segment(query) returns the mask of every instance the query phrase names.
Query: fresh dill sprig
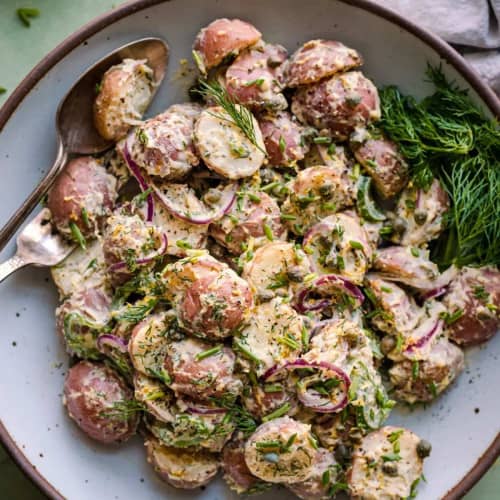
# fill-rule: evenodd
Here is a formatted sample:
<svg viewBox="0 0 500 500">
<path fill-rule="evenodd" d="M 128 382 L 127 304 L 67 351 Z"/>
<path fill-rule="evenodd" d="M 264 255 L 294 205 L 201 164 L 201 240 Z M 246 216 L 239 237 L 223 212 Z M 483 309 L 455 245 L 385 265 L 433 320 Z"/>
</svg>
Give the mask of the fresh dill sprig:
<svg viewBox="0 0 500 500">
<path fill-rule="evenodd" d="M 500 162 L 500 130 L 496 121 L 488 119 L 472 101 L 467 92 L 446 79 L 440 67 L 428 66 L 427 77 L 435 87 L 435 92 L 419 102 L 411 96 L 405 96 L 395 87 L 386 87 L 380 91 L 382 110 L 381 128 L 396 143 L 410 164 L 412 179 L 416 186 L 427 189 L 436 177 L 450 196 L 451 208 L 445 217 L 446 231 L 435 244 L 431 256 L 442 268 L 454 264 L 460 267 L 467 265 L 500 264 Z"/>
<path fill-rule="evenodd" d="M 122 400 L 114 403 L 111 407 L 107 409 L 102 411 L 99 416 L 103 418 L 109 418 L 126 421 L 135 415 L 144 411 L 145 408 L 144 404 L 136 400 Z"/>
<path fill-rule="evenodd" d="M 160 300 L 156 298 L 151 298 L 148 300 L 146 300 L 141 303 L 139 303 L 132 305 L 127 304 L 121 309 L 112 313 L 115 320 L 120 321 L 124 321 L 132 323 L 138 323 L 148 315 L 157 304 Z"/>
<path fill-rule="evenodd" d="M 209 81 L 201 79 L 199 81 L 199 88 L 195 91 L 206 99 L 213 101 L 217 106 L 221 107 L 230 118 L 230 119 L 222 115 L 215 115 L 220 119 L 228 121 L 236 125 L 253 145 L 266 155 L 266 151 L 258 144 L 254 122 L 254 118 L 252 114 L 247 108 L 236 101 L 219 82 L 213 80 Z"/>
<path fill-rule="evenodd" d="M 257 427 L 257 423 L 251 414 L 244 407 L 239 404 L 235 395 L 228 393 L 218 398 L 210 398 L 211 401 L 217 406 L 228 410 L 229 417 L 237 430 L 241 431 L 246 437 L 253 433 Z"/>
</svg>

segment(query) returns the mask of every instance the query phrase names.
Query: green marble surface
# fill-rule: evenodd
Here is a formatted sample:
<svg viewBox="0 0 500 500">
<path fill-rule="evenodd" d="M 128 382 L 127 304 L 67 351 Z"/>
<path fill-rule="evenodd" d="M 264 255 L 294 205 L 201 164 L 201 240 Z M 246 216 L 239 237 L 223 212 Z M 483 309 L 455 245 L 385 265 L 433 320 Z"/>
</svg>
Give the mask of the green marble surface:
<svg viewBox="0 0 500 500">
<path fill-rule="evenodd" d="M 122 2 L 109 0 L 0 0 L 0 69 L 0 87 L 7 89 L 0 97 L 0 106 L 28 72 L 46 53 L 76 29 L 94 17 L 113 8 Z M 38 500 L 44 498 L 10 459 L 0 445 L 0 500 Z M 491 500 L 500 499 L 500 466 L 498 461 L 492 468 L 467 496 L 466 500 Z M 16 10 L 21 7 L 32 7 L 40 9 L 40 16 L 31 22 L 31 27 L 25 27 L 17 17 Z"/>
</svg>

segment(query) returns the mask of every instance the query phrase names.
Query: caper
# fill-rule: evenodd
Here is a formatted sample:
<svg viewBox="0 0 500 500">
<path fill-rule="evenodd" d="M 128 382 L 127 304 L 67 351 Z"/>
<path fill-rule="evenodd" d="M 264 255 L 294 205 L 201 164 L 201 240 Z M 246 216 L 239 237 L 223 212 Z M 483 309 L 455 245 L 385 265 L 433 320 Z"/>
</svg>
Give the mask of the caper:
<svg viewBox="0 0 500 500">
<path fill-rule="evenodd" d="M 432 447 L 431 443 L 424 439 L 421 439 L 417 445 L 416 450 L 419 457 L 423 459 L 429 456 L 431 452 L 432 448 Z"/>
<path fill-rule="evenodd" d="M 221 193 L 217 190 L 213 189 L 211 189 L 207 191 L 207 192 L 204 196 L 204 201 L 208 204 L 215 204 L 220 201 L 221 197 Z"/>
<path fill-rule="evenodd" d="M 421 209 L 416 209 L 414 213 L 414 218 L 415 222 L 419 225 L 423 225 L 426 222 L 427 218 L 427 212 Z"/>
<path fill-rule="evenodd" d="M 382 471 L 387 475 L 392 477 L 397 476 L 398 472 L 398 467 L 396 466 L 398 465 L 393 462 L 387 462 L 382 465 Z"/>
<path fill-rule="evenodd" d="M 325 183 L 324 185 L 320 186 L 319 191 L 319 192 L 321 196 L 326 198 L 331 196 L 333 192 L 333 184 L 331 183 Z"/>
<path fill-rule="evenodd" d="M 406 230 L 408 225 L 405 219 L 401 218 L 402 217 L 397 217 L 393 222 L 392 226 L 394 231 L 398 234 L 403 234 Z"/>
<path fill-rule="evenodd" d="M 350 461 L 351 457 L 351 451 L 348 447 L 343 444 L 339 444 L 336 448 L 334 454 L 336 461 L 341 464 Z"/>
<path fill-rule="evenodd" d="M 396 339 L 392 336 L 387 335 L 383 337 L 380 343 L 380 347 L 383 354 L 387 355 L 390 352 L 396 347 Z"/>
<path fill-rule="evenodd" d="M 302 270 L 297 266 L 292 266 L 294 267 L 290 267 L 287 271 L 287 276 L 290 281 L 295 282 L 301 282 L 304 276 L 304 274 Z"/>
<path fill-rule="evenodd" d="M 273 299 L 275 295 L 275 294 L 273 291 L 269 290 L 263 290 L 258 293 L 258 297 L 257 297 L 260 302 L 267 302 Z"/>
</svg>

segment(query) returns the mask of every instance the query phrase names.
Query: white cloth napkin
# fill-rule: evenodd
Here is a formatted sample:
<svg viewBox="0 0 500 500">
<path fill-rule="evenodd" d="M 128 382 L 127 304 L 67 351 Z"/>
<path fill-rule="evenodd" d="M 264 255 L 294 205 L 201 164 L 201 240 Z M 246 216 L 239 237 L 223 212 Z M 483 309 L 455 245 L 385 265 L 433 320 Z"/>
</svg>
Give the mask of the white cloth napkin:
<svg viewBox="0 0 500 500">
<path fill-rule="evenodd" d="M 500 0 L 376 0 L 381 4 L 398 12 L 439 35 L 449 42 L 458 46 L 466 59 L 492 87 L 500 95 Z"/>
</svg>

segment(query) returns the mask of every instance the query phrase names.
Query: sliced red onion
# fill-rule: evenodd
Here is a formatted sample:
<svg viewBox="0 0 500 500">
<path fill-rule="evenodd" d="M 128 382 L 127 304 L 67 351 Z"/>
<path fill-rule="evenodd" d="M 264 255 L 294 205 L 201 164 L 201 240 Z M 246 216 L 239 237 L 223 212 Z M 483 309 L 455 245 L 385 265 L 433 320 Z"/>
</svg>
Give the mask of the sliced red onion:
<svg viewBox="0 0 500 500">
<path fill-rule="evenodd" d="M 157 258 L 160 257 L 166 253 L 168 246 L 168 238 L 166 234 L 162 232 L 161 239 L 161 245 L 159 249 L 146 257 L 136 260 L 136 265 L 143 265 L 151 262 Z M 113 264 L 109 267 L 109 271 L 116 271 L 124 268 L 128 266 L 128 265 L 125 261 L 121 261 Z"/>
<path fill-rule="evenodd" d="M 296 299 L 294 307 L 301 313 L 320 310 L 335 304 L 339 301 L 334 297 L 329 297 L 317 300 L 313 303 L 306 303 L 312 292 L 318 291 L 322 286 L 329 285 L 353 298 L 356 302 L 357 306 L 361 305 L 364 299 L 364 295 L 359 288 L 347 279 L 341 276 L 334 274 L 330 274 L 320 276 L 311 282 L 307 287 L 300 290 Z"/>
<path fill-rule="evenodd" d="M 437 298 L 445 294 L 447 290 L 447 286 L 443 286 L 428 291 L 424 293 L 420 294 L 420 298 L 423 302 L 424 301 L 432 299 Z"/>
<path fill-rule="evenodd" d="M 188 407 L 187 410 L 189 413 L 203 415 L 208 415 L 223 414 L 227 413 L 227 410 L 223 408 L 217 408 L 219 407 L 214 408 L 198 406 L 193 406 L 195 407 Z"/>
<path fill-rule="evenodd" d="M 122 153 L 126 163 L 129 169 L 134 177 L 137 181 L 139 185 L 142 192 L 147 191 L 149 187 L 144 177 L 138 164 L 133 160 L 131 156 L 129 147 L 129 143 L 132 139 L 135 132 L 132 132 L 125 141 L 122 149 Z M 151 193 L 147 197 L 147 221 L 152 223 L 154 216 L 154 199 Z"/>
<path fill-rule="evenodd" d="M 172 215 L 191 224 L 202 225 L 207 225 L 221 218 L 230 211 L 235 201 L 236 197 L 237 186 L 236 183 L 229 183 L 222 191 L 221 199 L 216 207 L 212 209 L 207 209 L 207 213 L 191 214 L 186 214 L 156 186 L 152 185 L 153 190 L 158 199 Z"/>
<path fill-rule="evenodd" d="M 320 371 L 321 375 L 317 374 L 306 377 L 300 380 L 297 384 L 297 395 L 302 404 L 316 412 L 321 413 L 333 413 L 342 410 L 348 403 L 348 392 L 350 385 L 350 380 L 348 375 L 340 368 L 328 362 L 309 362 L 301 359 L 287 365 L 287 370 L 291 370 L 309 368 Z M 327 379 L 334 378 L 339 379 L 343 386 L 340 396 L 336 401 L 332 401 L 329 397 L 309 387 L 311 385 L 325 379 L 325 375 Z"/>
<path fill-rule="evenodd" d="M 405 348 L 404 353 L 406 355 L 411 355 L 415 354 L 415 352 L 424 348 L 435 338 L 440 334 L 443 328 L 444 324 L 443 320 L 438 320 L 434 324 L 429 331 L 422 336 L 414 343 Z"/>
<path fill-rule="evenodd" d="M 97 340 L 97 347 L 99 351 L 104 353 L 104 348 L 109 347 L 117 350 L 123 353 L 128 353 L 128 342 L 124 338 L 111 334 L 104 334 L 99 336 Z"/>
</svg>

